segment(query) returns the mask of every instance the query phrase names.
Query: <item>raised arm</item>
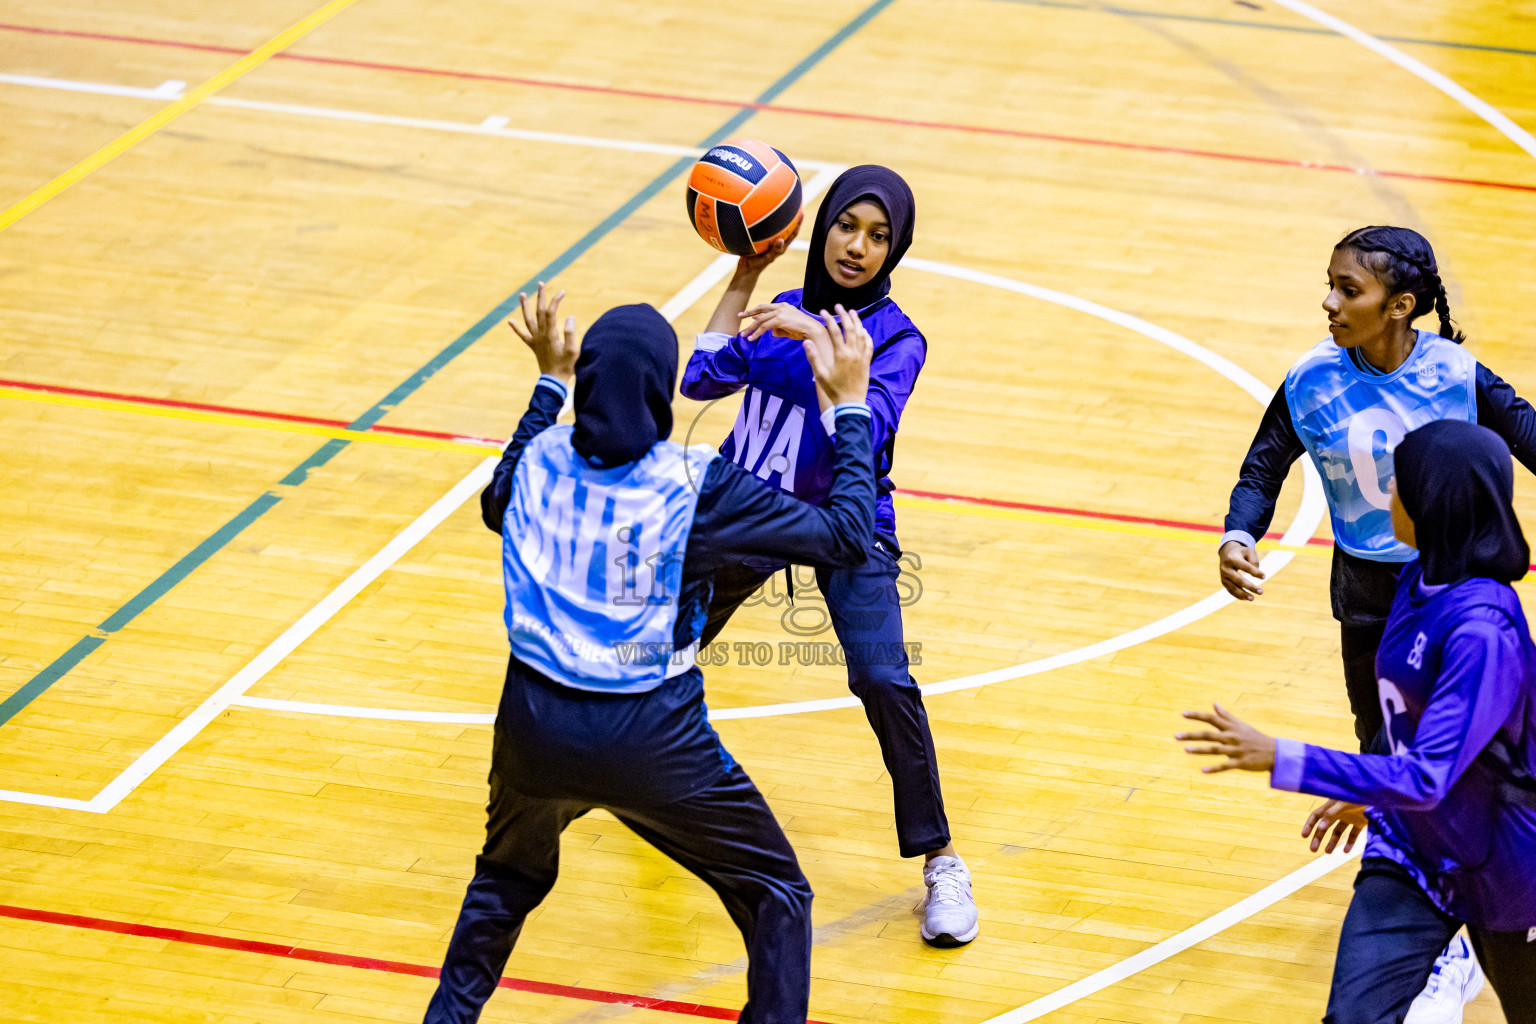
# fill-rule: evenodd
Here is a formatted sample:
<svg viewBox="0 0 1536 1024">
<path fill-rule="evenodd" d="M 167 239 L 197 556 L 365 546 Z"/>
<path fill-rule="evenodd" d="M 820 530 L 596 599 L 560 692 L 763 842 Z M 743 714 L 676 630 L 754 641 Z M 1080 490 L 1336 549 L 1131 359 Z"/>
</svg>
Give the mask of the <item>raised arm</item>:
<svg viewBox="0 0 1536 1024">
<path fill-rule="evenodd" d="M 768 251 L 760 255 L 740 258 L 735 271 L 705 330 L 697 336 L 695 348 L 685 367 L 679 388 L 681 395 L 695 400 L 706 401 L 727 396 L 739 390 L 747 381 L 751 346 L 740 337 L 741 315 L 747 307 L 762 272 L 786 250 L 799 228 L 789 238 L 777 240 Z"/>
<path fill-rule="evenodd" d="M 519 293 L 523 325 L 512 319 L 507 323 L 534 354 L 541 373 L 529 405 L 507 446 L 489 484 L 481 494 L 482 519 L 487 528 L 500 535 L 506 508 L 510 500 L 513 474 L 523 451 L 532 438 L 555 422 L 568 394 L 580 348 L 574 317 L 567 317 L 562 326 L 557 312 L 565 291 L 547 299 L 545 283 L 540 282 L 535 306 L 531 308 L 529 296 Z"/>
<path fill-rule="evenodd" d="M 1279 496 L 1290 467 L 1306 451 L 1295 429 L 1283 386 L 1275 391 L 1240 469 L 1238 481 L 1231 494 L 1223 535 L 1218 546 L 1219 573 L 1222 586 L 1235 598 L 1250 601 L 1262 593 L 1262 586 L 1247 577 L 1262 580 L 1256 545 L 1271 523 Z"/>
<path fill-rule="evenodd" d="M 554 375 L 541 375 L 534 389 L 527 409 L 503 452 L 502 458 L 494 470 L 492 480 L 481 493 L 482 519 L 487 528 L 499 535 L 502 533 L 504 517 L 511 495 L 513 474 L 524 448 L 535 436 L 555 423 L 566 399 L 568 392 L 566 384 Z"/>
<path fill-rule="evenodd" d="M 1434 809 L 1498 732 L 1518 704 L 1524 677 L 1521 648 L 1511 624 L 1481 617 L 1461 625 L 1447 640 L 1440 674 L 1411 743 L 1393 738 L 1394 754 L 1354 754 L 1283 739 L 1277 741 L 1271 786 L 1377 807 L 1425 811 Z"/>
<path fill-rule="evenodd" d="M 1479 423 L 1495 431 L 1508 445 L 1515 458 L 1530 472 L 1536 475 L 1536 410 L 1515 392 L 1512 386 L 1482 365 L 1478 363 L 1476 377 L 1477 414 Z"/>
<path fill-rule="evenodd" d="M 843 313 L 845 330 L 828 321 L 830 340 L 825 349 L 807 341 L 807 357 L 832 410 L 837 432 L 833 482 L 827 501 L 819 507 L 800 501 L 724 460 L 713 461 L 700 492 L 688 557 L 705 572 L 755 554 L 812 564 L 853 565 L 862 562 L 873 536 L 875 481 L 869 407 L 865 402 L 872 345 L 855 314 Z"/>
</svg>

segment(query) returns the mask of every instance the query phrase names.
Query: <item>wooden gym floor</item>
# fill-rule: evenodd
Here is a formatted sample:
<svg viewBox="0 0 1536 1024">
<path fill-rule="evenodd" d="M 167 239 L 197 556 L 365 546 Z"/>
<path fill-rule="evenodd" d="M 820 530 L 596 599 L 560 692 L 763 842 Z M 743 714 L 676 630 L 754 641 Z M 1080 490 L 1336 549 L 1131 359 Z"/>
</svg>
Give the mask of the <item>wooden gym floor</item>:
<svg viewBox="0 0 1536 1024">
<path fill-rule="evenodd" d="M 1328 3 L 1350 26 L 1325 25 L 1294 0 L 783 0 L 773 3 L 447 0 L 9 2 L 0 30 L 0 751 L 0 1020 L 341 1023 L 420 1020 L 481 836 L 489 726 L 505 656 L 497 550 L 471 499 L 495 442 L 513 429 L 536 371 L 499 319 L 516 290 L 551 276 L 583 323 L 617 302 L 668 303 L 686 348 L 718 296 L 721 267 L 687 227 L 678 176 L 701 144 L 738 134 L 772 141 L 821 186 L 843 164 L 882 161 L 907 175 L 919 200 L 918 240 L 894 290 L 932 345 L 899 444 L 900 536 L 915 558 L 907 637 L 920 643 L 928 699 L 956 841 L 974 871 L 983 933 L 965 950 L 928 950 L 916 937 L 919 868 L 898 858 L 879 753 L 836 668 L 778 662 L 784 608 L 763 604 L 740 614 L 725 639 L 764 644 L 775 665 L 714 668 L 706 677 L 720 732 L 780 814 L 817 892 L 812 1018 L 832 1022 L 1299 1022 L 1319 1019 L 1352 867 L 1311 858 L 1296 835 L 1310 800 L 1268 791 L 1261 777 L 1203 779 L 1171 740 L 1179 709 L 1217 698 L 1278 733 L 1347 745 L 1351 737 L 1327 595 L 1328 541 L 1296 472 L 1277 518 L 1289 563 L 1255 607 L 1215 599 L 1214 538 L 1264 394 L 1322 333 L 1323 268 L 1336 237 L 1362 223 L 1408 223 L 1434 241 L 1474 353 L 1528 394 L 1535 391 L 1536 149 L 1435 85 L 1436 71 L 1526 128 L 1536 127 L 1536 6 L 1487 0 Z M 744 951 L 707 889 L 600 814 L 567 833 L 560 886 L 527 926 L 487 1021 L 681 1021 L 743 998 Z M 679 438 L 718 440 L 734 410 L 679 401 Z M 775 288 L 798 281 L 796 253 L 767 275 Z M 802 597 L 795 625 L 815 630 L 815 598 Z M 1486 992 L 1467 1021 L 1502 1019 Z M 1521 510 L 1536 512 L 1534 481 L 1519 475 Z"/>
</svg>

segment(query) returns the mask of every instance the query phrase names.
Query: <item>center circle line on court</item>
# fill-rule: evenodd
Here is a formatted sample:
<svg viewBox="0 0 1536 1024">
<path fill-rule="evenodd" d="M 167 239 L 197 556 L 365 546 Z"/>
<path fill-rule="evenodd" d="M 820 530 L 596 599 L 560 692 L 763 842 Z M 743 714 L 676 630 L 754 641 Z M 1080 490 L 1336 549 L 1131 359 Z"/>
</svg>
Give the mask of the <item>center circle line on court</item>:
<svg viewBox="0 0 1536 1024">
<path fill-rule="evenodd" d="M 1071 309 L 1133 331 L 1191 358 L 1231 380 L 1264 407 L 1273 392 L 1256 377 L 1228 359 L 1168 329 L 1081 297 L 998 275 L 908 255 L 904 267 L 1005 290 Z M 1105 640 L 1045 658 L 920 686 L 925 696 L 956 692 L 1034 675 L 1106 656 L 1167 634 L 1206 617 L 1235 600 L 1220 589 L 1177 612 Z M 230 703 L 254 709 L 330 716 L 428 723 L 491 724 L 494 713 L 428 712 L 241 696 Z M 1310 461 L 1305 461 L 1303 499 L 1280 544 L 1294 549 L 1305 545 L 1327 514 L 1320 481 Z M 774 717 L 862 706 L 857 697 L 849 696 L 710 710 L 710 721 Z M 1293 560 L 1294 550 L 1272 550 L 1261 562 L 1266 575 L 1273 576 Z M 809 244 L 797 241 L 791 248 L 806 250 Z"/>
</svg>

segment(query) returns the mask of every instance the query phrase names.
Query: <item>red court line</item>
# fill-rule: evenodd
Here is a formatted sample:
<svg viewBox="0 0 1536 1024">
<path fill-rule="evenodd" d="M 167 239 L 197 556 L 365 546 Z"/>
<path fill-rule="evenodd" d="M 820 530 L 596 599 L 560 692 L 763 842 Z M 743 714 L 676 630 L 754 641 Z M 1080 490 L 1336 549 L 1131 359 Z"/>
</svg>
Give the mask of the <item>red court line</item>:
<svg viewBox="0 0 1536 1024">
<path fill-rule="evenodd" d="M 112 400 L 158 407 L 184 409 L 322 426 L 339 429 L 350 429 L 349 422 L 344 420 L 152 397 L 139 395 L 43 384 L 0 378 L 0 386 L 43 393 Z M 380 424 L 367 428 L 372 432 L 436 439 L 479 442 L 500 447 L 505 443 L 497 439 Z"/>
<path fill-rule="evenodd" d="M 1536 193 L 1536 184 L 1366 168 L 1304 160 L 1033 131 L 792 106 L 498 74 L 315 55 L 281 51 L 274 59 L 467 80 L 487 81 L 531 87 L 772 112 L 795 115 L 1059 143 L 1308 170 Z M 220 53 L 244 53 L 238 48 L 173 40 L 0 23 L 0 31 L 103 40 Z"/>
<path fill-rule="evenodd" d="M 346 430 L 348 423 L 342 420 L 205 403 L 200 403 L 131 394 L 36 383 L 0 378 L 0 386 L 45 393 L 112 400 L 143 405 L 219 413 L 286 422 L 297 422 Z M 905 488 L 898 488 L 895 493 L 921 498 L 967 504 L 1071 516 L 1090 519 L 1158 526 L 1219 534 L 1225 531 L 1221 526 L 1167 519 L 1036 504 Z M 503 441 L 475 436 L 374 424 L 369 431 L 438 439 L 480 442 L 501 447 Z M 1307 543 L 1331 547 L 1332 541 L 1325 538 L 1311 538 Z M 1272 530 L 1265 539 L 1278 539 L 1283 535 Z"/>
<path fill-rule="evenodd" d="M 309 949 L 302 947 L 62 913 L 0 904 L 0 917 L 51 924 L 257 954 L 295 960 L 436 979 L 441 972 L 437 967 Z M 739 1011 L 723 1007 L 508 977 L 502 977 L 497 985 L 513 990 L 607 1004 L 613 1004 L 719 1020 L 736 1021 Z M 826 1024 L 811 1020 L 808 1024 Z"/>
<path fill-rule="evenodd" d="M 252 409 L 36 383 L 0 378 L 0 385 L 45 393 L 108 399 L 154 406 L 213 412 L 348 429 L 348 421 Z M 926 499 L 1127 523 L 1158 526 L 1217 534 L 1225 533 L 1224 526 L 1160 518 L 1012 501 L 898 487 L 895 493 Z M 377 432 L 437 439 L 479 442 L 500 447 L 503 442 L 490 438 L 377 424 L 367 429 Z M 1332 538 L 1312 537 L 1305 542 L 1313 546 L 1333 547 Z M 1278 531 L 1271 531 L 1262 539 L 1279 540 L 1284 536 Z M 1536 563 L 1529 570 L 1536 573 Z"/>
<path fill-rule="evenodd" d="M 1020 510 L 1101 520 L 1206 532 L 1219 535 L 1226 532 L 1224 526 L 1126 514 L 1009 501 L 997 499 L 923 491 L 906 488 L 897 488 L 895 494 L 967 504 Z M 1308 539 L 1307 544 L 1332 547 L 1334 542 L 1327 538 L 1313 537 Z M 1272 531 L 1263 538 L 1277 540 L 1283 537 L 1282 532 Z"/>
</svg>

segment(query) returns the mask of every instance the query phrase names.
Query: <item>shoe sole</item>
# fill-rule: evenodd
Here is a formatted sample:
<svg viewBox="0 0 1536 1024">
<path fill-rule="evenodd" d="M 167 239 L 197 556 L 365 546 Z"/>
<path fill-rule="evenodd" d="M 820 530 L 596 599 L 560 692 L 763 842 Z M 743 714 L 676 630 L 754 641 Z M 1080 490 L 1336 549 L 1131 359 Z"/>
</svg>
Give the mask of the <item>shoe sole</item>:
<svg viewBox="0 0 1536 1024">
<path fill-rule="evenodd" d="M 968 944 L 976 938 L 979 933 L 979 921 L 966 932 L 958 935 L 942 932 L 931 936 L 925 927 L 920 927 L 920 934 L 924 942 L 931 946 L 938 948 L 954 948 Z"/>
</svg>

